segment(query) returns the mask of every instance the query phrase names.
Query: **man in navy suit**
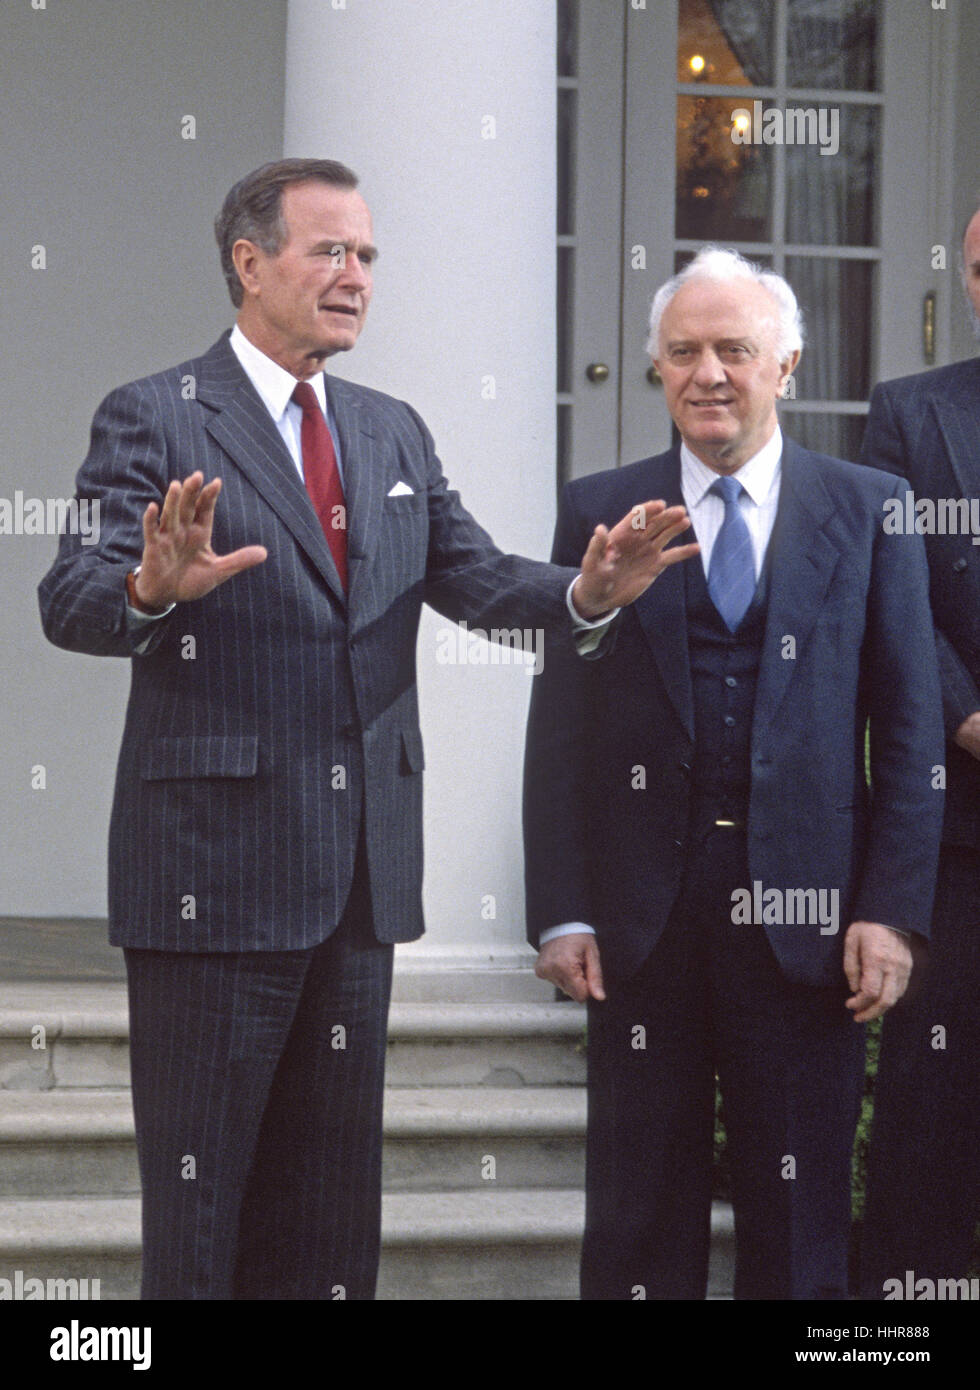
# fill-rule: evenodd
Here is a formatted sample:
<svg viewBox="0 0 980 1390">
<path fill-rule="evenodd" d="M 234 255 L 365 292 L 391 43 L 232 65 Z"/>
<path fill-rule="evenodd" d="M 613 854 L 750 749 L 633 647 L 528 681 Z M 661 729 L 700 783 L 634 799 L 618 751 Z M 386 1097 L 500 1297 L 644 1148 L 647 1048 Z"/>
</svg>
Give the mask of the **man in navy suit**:
<svg viewBox="0 0 980 1390">
<path fill-rule="evenodd" d="M 69 650 L 132 657 L 132 684 L 110 822 L 109 939 L 125 949 L 129 988 L 133 1095 L 143 1194 L 143 1297 L 148 1298 L 372 1298 L 379 1254 L 382 1085 L 393 943 L 421 935 L 422 751 L 414 670 L 420 605 L 488 629 L 545 628 L 585 648 L 602 613 L 635 597 L 673 558 L 659 553 L 688 524 L 682 510 L 657 504 L 590 538 L 581 573 L 501 554 L 448 488 L 426 427 L 408 404 L 323 374 L 326 359 L 355 345 L 370 301 L 375 253 L 370 215 L 351 171 L 333 161 L 289 160 L 261 167 L 231 189 L 215 227 L 237 325 L 203 356 L 112 392 L 98 410 L 77 493 L 99 507 L 100 542 L 84 547 L 69 533 L 39 591 L 45 633 Z"/>
<path fill-rule="evenodd" d="M 846 1296 L 851 1152 L 862 1086 L 863 1026 L 900 998 L 910 970 L 909 935 L 927 932 L 942 809 L 935 768 L 943 760 L 938 685 L 921 539 L 883 531 L 884 504 L 905 487 L 898 480 L 802 449 L 781 435 L 775 405 L 800 355 L 802 336 L 795 296 L 784 280 L 726 251 L 706 247 L 653 301 L 650 348 L 682 443 L 662 455 L 569 484 L 562 499 L 552 558 L 567 561 L 595 527 L 649 494 L 688 508 L 701 556 L 669 569 L 621 619 L 603 661 L 587 663 L 550 649 L 532 694 L 526 765 L 525 818 L 529 936 L 540 949 L 538 973 L 589 1005 L 589 1104 L 583 1298 L 704 1298 L 709 1248 L 715 1082 L 720 1079 L 735 1209 L 737 1299 L 840 1298 Z M 865 777 L 865 731 L 870 719 L 870 788 Z"/>
<path fill-rule="evenodd" d="M 873 392 L 861 462 L 906 477 L 918 502 L 927 555 L 946 733 L 946 799 L 936 899 L 927 958 L 915 973 L 907 996 L 884 1024 L 877 1080 L 862 1250 L 862 1290 L 868 1298 L 883 1298 L 888 1279 L 906 1285 L 906 1271 L 929 1280 L 964 1278 L 970 1266 L 975 1227 L 980 1217 L 980 873 L 980 553 L 976 515 L 980 493 L 980 359 L 976 358 L 878 386 Z M 980 332 L 980 209 L 969 219 L 962 242 L 963 275 L 976 329 Z M 940 528 L 936 506 L 953 504 Z"/>
</svg>

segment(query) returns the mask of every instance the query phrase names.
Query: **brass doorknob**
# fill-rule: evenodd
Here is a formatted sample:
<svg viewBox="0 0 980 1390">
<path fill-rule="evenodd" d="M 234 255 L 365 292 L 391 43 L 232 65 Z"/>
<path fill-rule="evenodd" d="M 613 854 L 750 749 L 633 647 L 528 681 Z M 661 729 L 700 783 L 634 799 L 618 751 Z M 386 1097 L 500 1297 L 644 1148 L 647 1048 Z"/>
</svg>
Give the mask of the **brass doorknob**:
<svg viewBox="0 0 980 1390">
<path fill-rule="evenodd" d="M 586 375 L 589 380 L 594 383 L 601 383 L 606 381 L 609 377 L 610 373 L 609 368 L 606 364 L 599 362 L 592 362 L 586 369 Z"/>
</svg>

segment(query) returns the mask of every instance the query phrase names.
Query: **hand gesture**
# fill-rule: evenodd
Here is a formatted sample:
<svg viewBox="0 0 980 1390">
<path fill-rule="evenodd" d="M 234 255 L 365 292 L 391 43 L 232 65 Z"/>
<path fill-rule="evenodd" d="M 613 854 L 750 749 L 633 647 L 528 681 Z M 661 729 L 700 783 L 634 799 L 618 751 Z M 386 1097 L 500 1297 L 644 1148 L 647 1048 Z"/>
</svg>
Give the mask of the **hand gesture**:
<svg viewBox="0 0 980 1390">
<path fill-rule="evenodd" d="M 572 600 L 581 617 L 591 620 L 610 610 L 634 602 L 665 568 L 698 554 L 699 546 L 694 542 L 666 550 L 671 541 L 691 526 L 684 506 L 667 507 L 661 499 L 637 505 L 609 531 L 603 524 L 596 527 L 582 562 L 582 573 L 572 589 Z"/>
<path fill-rule="evenodd" d="M 218 477 L 204 487 L 202 472 L 196 471 L 182 483 L 176 480 L 170 484 L 161 509 L 156 502 L 148 504 L 143 517 L 144 549 L 139 573 L 133 586 L 140 604 L 149 609 L 164 609 L 172 603 L 200 598 L 237 573 L 263 562 L 267 556 L 265 548 L 258 545 L 244 547 L 224 556 L 218 556 L 211 547 L 212 524 L 221 481 Z"/>
</svg>

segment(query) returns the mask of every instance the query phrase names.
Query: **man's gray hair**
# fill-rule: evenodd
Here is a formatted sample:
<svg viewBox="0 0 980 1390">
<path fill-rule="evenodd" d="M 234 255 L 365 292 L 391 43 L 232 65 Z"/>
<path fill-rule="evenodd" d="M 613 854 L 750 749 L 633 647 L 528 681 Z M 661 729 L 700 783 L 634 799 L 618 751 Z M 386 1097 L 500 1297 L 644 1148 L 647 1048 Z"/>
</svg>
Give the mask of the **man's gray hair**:
<svg viewBox="0 0 980 1390">
<path fill-rule="evenodd" d="M 344 190 L 357 188 L 357 175 L 338 161 L 307 158 L 291 158 L 267 163 L 252 171 L 231 188 L 215 221 L 215 235 L 219 248 L 222 269 L 232 302 L 237 309 L 243 303 L 243 290 L 232 256 L 234 244 L 240 239 L 251 241 L 269 255 L 278 255 L 289 233 L 282 212 L 282 195 L 285 188 L 295 184 L 314 181 Z"/>
<path fill-rule="evenodd" d="M 684 285 L 695 279 L 706 279 L 721 282 L 748 279 L 762 286 L 772 298 L 776 312 L 776 357 L 782 363 L 794 352 L 802 349 L 804 338 L 803 316 L 792 288 L 783 277 L 748 260 L 735 251 L 710 245 L 702 248 L 688 264 L 658 289 L 652 302 L 647 350 L 654 357 L 659 352 L 659 331 L 663 313 L 672 299 Z"/>
</svg>

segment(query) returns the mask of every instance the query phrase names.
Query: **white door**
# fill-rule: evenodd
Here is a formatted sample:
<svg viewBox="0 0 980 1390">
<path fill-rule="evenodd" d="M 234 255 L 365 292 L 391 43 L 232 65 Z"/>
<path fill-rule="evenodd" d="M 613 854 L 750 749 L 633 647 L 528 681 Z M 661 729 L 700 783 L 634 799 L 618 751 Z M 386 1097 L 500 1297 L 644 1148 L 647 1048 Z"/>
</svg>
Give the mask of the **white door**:
<svg viewBox="0 0 980 1390">
<path fill-rule="evenodd" d="M 942 120 L 955 37 L 954 17 L 914 0 L 709 0 L 561 0 L 559 7 L 559 480 L 657 453 L 670 444 L 672 428 L 659 385 L 644 352 L 649 305 L 656 287 L 707 241 L 730 246 L 786 275 L 803 304 L 808 342 L 782 412 L 785 431 L 807 447 L 845 457 L 857 457 L 870 390 L 877 380 L 921 369 L 942 356 L 948 337 L 948 296 L 942 296 L 928 333 L 929 297 L 949 276 L 935 266 L 934 246 L 948 241 L 950 136 Z"/>
</svg>

